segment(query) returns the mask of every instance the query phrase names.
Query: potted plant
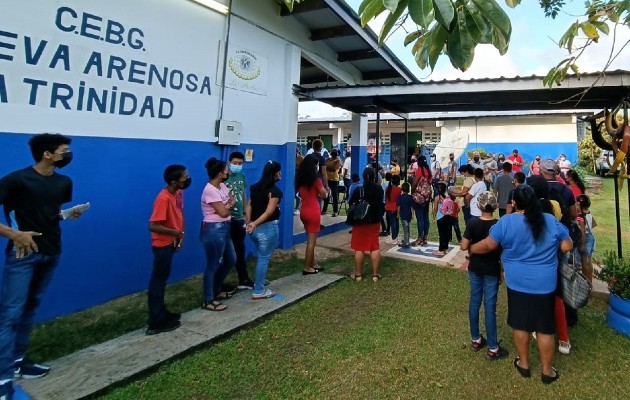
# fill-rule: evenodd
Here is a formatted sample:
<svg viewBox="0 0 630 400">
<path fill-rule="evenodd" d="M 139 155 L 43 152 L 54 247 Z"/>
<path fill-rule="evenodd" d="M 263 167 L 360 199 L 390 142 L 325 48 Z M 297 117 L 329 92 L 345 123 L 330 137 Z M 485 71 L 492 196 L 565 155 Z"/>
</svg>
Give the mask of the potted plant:
<svg viewBox="0 0 630 400">
<path fill-rule="evenodd" d="M 617 331 L 630 337 L 630 261 L 619 258 L 612 252 L 605 252 L 604 265 L 594 274 L 597 278 L 607 283 L 610 294 L 609 301 L 609 309 L 607 315 L 607 321 L 610 327 Z"/>
</svg>

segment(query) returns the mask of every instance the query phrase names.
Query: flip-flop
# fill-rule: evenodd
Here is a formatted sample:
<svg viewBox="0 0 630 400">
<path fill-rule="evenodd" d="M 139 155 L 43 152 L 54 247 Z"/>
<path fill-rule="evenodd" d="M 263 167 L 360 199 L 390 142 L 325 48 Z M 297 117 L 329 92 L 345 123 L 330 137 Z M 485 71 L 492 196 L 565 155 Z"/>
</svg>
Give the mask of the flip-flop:
<svg viewBox="0 0 630 400">
<path fill-rule="evenodd" d="M 215 301 L 208 303 L 204 303 L 201 308 L 207 311 L 214 311 L 218 312 L 223 311 L 227 309 L 227 306 L 215 300 Z"/>
</svg>

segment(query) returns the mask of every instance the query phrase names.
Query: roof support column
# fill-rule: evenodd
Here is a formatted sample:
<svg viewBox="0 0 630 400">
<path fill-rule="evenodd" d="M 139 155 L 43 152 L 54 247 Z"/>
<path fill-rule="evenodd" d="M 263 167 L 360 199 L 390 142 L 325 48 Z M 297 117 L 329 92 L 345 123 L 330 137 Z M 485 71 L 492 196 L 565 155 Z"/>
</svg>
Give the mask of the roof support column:
<svg viewBox="0 0 630 400">
<path fill-rule="evenodd" d="M 368 161 L 367 156 L 368 130 L 368 116 L 363 114 L 352 113 L 351 134 L 351 151 L 352 155 L 351 160 L 351 171 L 358 173 L 360 177 Z"/>
</svg>

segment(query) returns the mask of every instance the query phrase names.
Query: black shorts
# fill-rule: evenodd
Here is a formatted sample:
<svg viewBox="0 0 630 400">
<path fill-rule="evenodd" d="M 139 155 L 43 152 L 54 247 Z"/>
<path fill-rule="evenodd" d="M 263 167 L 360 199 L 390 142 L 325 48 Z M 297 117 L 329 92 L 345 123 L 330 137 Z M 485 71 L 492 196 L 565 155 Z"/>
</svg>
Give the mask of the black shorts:
<svg viewBox="0 0 630 400">
<path fill-rule="evenodd" d="M 537 332 L 545 334 L 555 334 L 555 329 L 554 306 L 555 296 L 554 292 L 546 294 L 530 294 L 517 291 L 507 288 L 508 300 L 508 313 L 507 322 L 510 327 L 514 329 L 530 332 Z"/>
</svg>

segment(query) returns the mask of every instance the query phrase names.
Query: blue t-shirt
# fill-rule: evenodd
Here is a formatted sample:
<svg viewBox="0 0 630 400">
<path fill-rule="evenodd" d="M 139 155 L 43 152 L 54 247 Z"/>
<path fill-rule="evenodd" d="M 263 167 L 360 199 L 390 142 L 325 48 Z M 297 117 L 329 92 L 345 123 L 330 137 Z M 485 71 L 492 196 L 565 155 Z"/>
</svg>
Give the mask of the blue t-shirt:
<svg viewBox="0 0 630 400">
<path fill-rule="evenodd" d="M 406 193 L 402 193 L 399 197 L 397 201 L 397 206 L 400 207 L 400 219 L 404 221 L 411 221 L 412 217 L 412 207 L 414 202 L 412 196 Z"/>
<path fill-rule="evenodd" d="M 505 274 L 506 284 L 510 289 L 529 294 L 547 294 L 555 291 L 557 284 L 558 252 L 560 242 L 569 238 L 568 230 L 550 214 L 543 214 L 546 225 L 538 241 L 534 243 L 531 230 L 526 222 L 523 214 L 513 213 L 505 215 L 491 228 L 489 236 L 501 246 L 503 250 L 501 257 Z"/>
</svg>

